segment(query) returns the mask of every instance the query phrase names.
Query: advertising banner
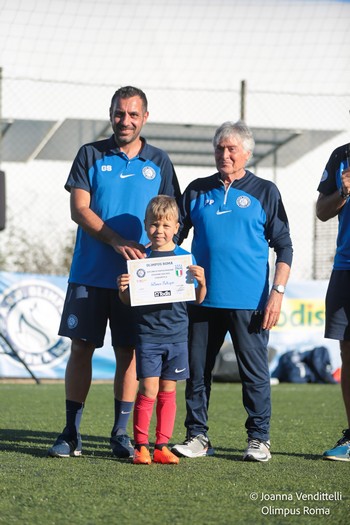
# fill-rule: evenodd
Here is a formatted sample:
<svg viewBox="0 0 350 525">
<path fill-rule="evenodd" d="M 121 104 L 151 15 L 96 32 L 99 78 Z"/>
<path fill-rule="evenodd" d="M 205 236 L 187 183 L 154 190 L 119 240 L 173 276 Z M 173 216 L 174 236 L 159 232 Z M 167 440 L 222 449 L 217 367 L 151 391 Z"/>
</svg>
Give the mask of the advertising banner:
<svg viewBox="0 0 350 525">
<path fill-rule="evenodd" d="M 26 378 L 31 376 L 37 378 L 59 379 L 64 378 L 65 370 L 70 351 L 70 339 L 58 336 L 58 331 L 67 285 L 67 276 L 47 276 L 43 275 L 0 272 L 0 377 L 7 377 Z M 115 370 L 115 364 L 114 353 L 110 343 L 110 338 L 107 332 L 104 347 L 96 350 L 93 359 L 93 379 L 113 379 Z"/>
<path fill-rule="evenodd" d="M 39 378 L 63 379 L 70 350 L 70 340 L 57 335 L 67 284 L 67 276 L 53 276 L 0 272 L 0 377 L 17 378 Z M 283 308 L 278 326 L 271 330 L 269 346 L 274 349 L 274 359 L 270 364 L 271 370 L 275 367 L 280 355 L 289 350 L 305 351 L 321 345 L 328 348 L 334 369 L 340 366 L 338 342 L 323 339 L 324 321 L 324 299 L 328 281 L 305 281 L 303 282 L 289 282 L 283 303 Z M 115 360 L 108 329 L 103 348 L 96 350 L 93 359 L 93 379 L 113 379 L 115 370 Z"/>
</svg>

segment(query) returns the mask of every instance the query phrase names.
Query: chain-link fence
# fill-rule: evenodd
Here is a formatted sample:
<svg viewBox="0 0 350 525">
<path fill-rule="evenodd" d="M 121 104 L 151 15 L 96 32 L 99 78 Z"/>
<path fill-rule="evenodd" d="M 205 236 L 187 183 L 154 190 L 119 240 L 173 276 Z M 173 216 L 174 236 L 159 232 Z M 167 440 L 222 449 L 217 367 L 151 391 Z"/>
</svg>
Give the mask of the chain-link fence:
<svg viewBox="0 0 350 525">
<path fill-rule="evenodd" d="M 7 222 L 5 230 L 0 231 L 0 270 L 68 274 L 76 227 L 70 219 L 69 194 L 63 189 L 74 156 L 81 144 L 106 136 L 110 131 L 108 119 L 109 104 L 114 91 L 122 85 L 133 84 L 143 89 L 148 96 L 150 116 L 143 135 L 167 150 L 174 163 L 183 190 L 193 178 L 209 175 L 215 171 L 211 140 L 212 131 L 225 120 L 236 120 L 242 116 L 253 130 L 257 143 L 252 169 L 258 176 L 275 181 L 281 192 L 289 218 L 295 254 L 291 279 L 328 278 L 335 246 L 336 220 L 324 224 L 314 219 L 318 183 L 332 149 L 349 141 L 350 122 L 349 63 L 349 40 L 350 4 L 344 1 L 236 0 L 115 0 L 0 0 L 0 67 L 4 68 L 0 84 L 1 168 L 6 174 Z"/>
<path fill-rule="evenodd" d="M 75 224 L 70 220 L 69 195 L 63 188 L 74 156 L 81 144 L 107 136 L 110 132 L 108 117 L 109 103 L 115 88 L 111 86 L 85 85 L 15 79 L 7 79 L 4 74 L 2 86 L 3 109 L 2 124 L 2 168 L 6 174 L 6 189 L 7 211 L 6 229 L 0 233 L 0 266 L 1 270 L 61 274 L 68 273 L 75 233 Z M 259 135 L 259 145 L 262 156 L 252 169 L 258 175 L 275 181 L 280 189 L 289 218 L 295 253 L 293 275 L 294 279 L 325 278 L 329 276 L 335 244 L 336 224 L 323 224 L 315 220 L 315 205 L 318 182 L 331 151 L 348 140 L 350 96 L 313 96 L 248 91 L 245 95 L 245 120 Z M 201 90 L 197 91 L 148 89 L 150 117 L 144 131 L 145 138 L 153 123 L 167 124 L 169 149 L 173 147 L 171 133 L 185 125 L 188 138 L 199 129 L 216 126 L 227 120 L 237 120 L 241 115 L 242 93 L 239 86 L 235 91 Z M 215 171 L 214 160 L 200 167 L 188 154 L 186 163 L 174 161 L 182 191 L 193 178 L 208 175 Z M 267 142 L 273 132 L 275 148 L 263 150 L 265 137 Z M 212 153 L 211 136 L 201 139 L 208 153 Z M 201 110 L 208 107 L 212 108 L 209 119 Z M 287 133 L 290 139 L 285 145 L 280 139 Z"/>
</svg>

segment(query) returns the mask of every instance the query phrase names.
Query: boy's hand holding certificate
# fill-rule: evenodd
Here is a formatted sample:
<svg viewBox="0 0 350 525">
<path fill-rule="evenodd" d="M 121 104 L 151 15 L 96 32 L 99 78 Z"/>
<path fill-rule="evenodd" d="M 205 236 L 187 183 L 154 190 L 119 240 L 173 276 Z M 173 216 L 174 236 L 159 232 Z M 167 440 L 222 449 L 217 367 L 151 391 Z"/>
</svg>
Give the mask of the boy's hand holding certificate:
<svg viewBox="0 0 350 525">
<path fill-rule="evenodd" d="M 196 300 L 195 292 L 194 279 L 187 267 L 192 265 L 192 256 L 189 254 L 169 257 L 158 257 L 142 259 L 128 260 L 127 265 L 130 281 L 129 286 L 131 306 L 179 302 Z"/>
</svg>

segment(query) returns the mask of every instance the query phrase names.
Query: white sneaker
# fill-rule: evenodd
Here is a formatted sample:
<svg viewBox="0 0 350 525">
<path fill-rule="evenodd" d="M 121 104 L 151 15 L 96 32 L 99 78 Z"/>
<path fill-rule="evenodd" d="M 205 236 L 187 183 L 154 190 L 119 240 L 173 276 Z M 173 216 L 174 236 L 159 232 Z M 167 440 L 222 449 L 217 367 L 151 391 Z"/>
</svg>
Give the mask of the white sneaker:
<svg viewBox="0 0 350 525">
<path fill-rule="evenodd" d="M 248 445 L 243 455 L 243 461 L 255 461 L 266 462 L 271 459 L 270 446 L 270 441 L 261 441 L 258 439 L 252 438 L 248 438 Z"/>
<path fill-rule="evenodd" d="M 173 446 L 171 450 L 176 456 L 183 457 L 193 458 L 205 456 L 210 455 L 214 455 L 214 450 L 211 445 L 208 437 L 203 434 L 198 435 L 185 440 L 183 444 L 178 444 Z"/>
</svg>

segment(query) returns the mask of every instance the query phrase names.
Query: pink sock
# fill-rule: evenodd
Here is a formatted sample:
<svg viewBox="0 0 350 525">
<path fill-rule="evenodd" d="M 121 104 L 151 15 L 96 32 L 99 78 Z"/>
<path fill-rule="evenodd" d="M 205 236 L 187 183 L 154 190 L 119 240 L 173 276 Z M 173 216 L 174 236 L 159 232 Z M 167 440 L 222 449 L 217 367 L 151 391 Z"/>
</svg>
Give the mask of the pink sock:
<svg viewBox="0 0 350 525">
<path fill-rule="evenodd" d="M 170 392 L 166 392 L 162 391 L 158 393 L 157 400 L 156 412 L 157 416 L 156 437 L 156 444 L 162 444 L 168 443 L 172 435 L 174 427 L 175 422 L 176 410 L 176 390 Z"/>
<path fill-rule="evenodd" d="M 135 445 L 142 444 L 149 444 L 149 429 L 150 423 L 152 416 L 155 400 L 138 393 L 136 399 L 134 407 L 133 420 L 133 428 Z"/>
</svg>

